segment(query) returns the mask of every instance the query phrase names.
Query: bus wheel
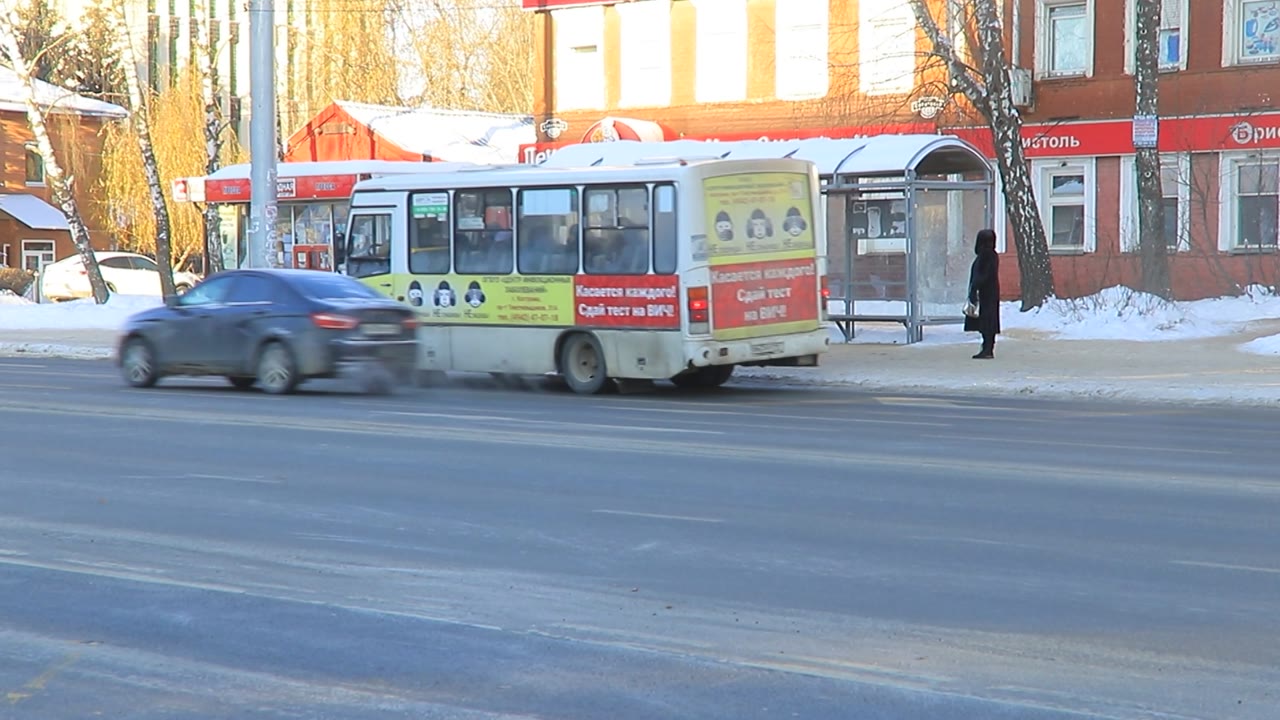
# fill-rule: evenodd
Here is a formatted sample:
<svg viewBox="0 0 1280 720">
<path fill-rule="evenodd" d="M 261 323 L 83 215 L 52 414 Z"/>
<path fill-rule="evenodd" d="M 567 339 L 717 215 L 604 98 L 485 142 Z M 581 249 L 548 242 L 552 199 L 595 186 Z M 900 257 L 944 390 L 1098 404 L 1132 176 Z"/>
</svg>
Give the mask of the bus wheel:
<svg viewBox="0 0 1280 720">
<path fill-rule="evenodd" d="M 714 365 L 699 368 L 695 370 L 675 376 L 671 378 L 672 383 L 681 389 L 706 389 L 718 387 L 727 382 L 735 369 L 735 365 Z"/>
<path fill-rule="evenodd" d="M 580 394 L 597 394 L 604 390 L 608 381 L 603 353 L 598 341 L 592 334 L 578 333 L 567 338 L 561 347 L 560 362 L 561 371 L 566 382 L 573 391 Z"/>
</svg>

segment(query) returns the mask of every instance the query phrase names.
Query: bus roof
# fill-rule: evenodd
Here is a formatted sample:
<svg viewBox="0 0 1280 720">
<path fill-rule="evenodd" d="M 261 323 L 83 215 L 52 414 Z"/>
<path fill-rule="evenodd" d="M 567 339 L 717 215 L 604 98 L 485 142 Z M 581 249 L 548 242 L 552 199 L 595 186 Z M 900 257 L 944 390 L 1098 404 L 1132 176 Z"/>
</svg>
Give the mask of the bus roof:
<svg viewBox="0 0 1280 720">
<path fill-rule="evenodd" d="M 762 163 L 804 172 L 814 165 L 808 161 L 782 158 L 729 160 L 716 157 L 694 158 L 653 158 L 631 165 L 574 167 L 552 167 L 526 164 L 458 166 L 429 168 L 420 173 L 380 176 L 358 182 L 354 191 L 399 191 L 440 187 L 442 178 L 449 187 L 476 187 L 575 184 L 588 179 L 594 183 L 654 182 L 678 179 L 696 169 L 700 171 L 712 165 L 716 171 L 732 172 L 736 167 L 758 169 Z"/>
</svg>

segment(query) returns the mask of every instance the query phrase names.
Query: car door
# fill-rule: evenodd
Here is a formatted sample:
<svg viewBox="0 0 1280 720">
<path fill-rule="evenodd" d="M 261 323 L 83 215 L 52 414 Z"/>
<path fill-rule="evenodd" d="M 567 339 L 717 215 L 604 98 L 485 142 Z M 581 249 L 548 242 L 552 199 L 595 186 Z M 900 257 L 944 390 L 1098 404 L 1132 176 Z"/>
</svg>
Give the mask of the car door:
<svg viewBox="0 0 1280 720">
<path fill-rule="evenodd" d="M 128 258 L 131 265 L 130 280 L 131 294 L 158 296 L 163 294 L 158 264 L 148 258 L 136 256 Z"/>
<path fill-rule="evenodd" d="M 221 346 L 220 323 L 225 317 L 227 296 L 236 279 L 235 275 L 224 275 L 211 278 L 174 301 L 175 316 L 167 325 L 163 346 L 159 350 L 169 358 L 171 365 L 183 372 L 202 373 L 218 373 L 224 371 L 228 356 Z"/>
<path fill-rule="evenodd" d="M 116 293 L 124 295 L 131 295 L 140 294 L 133 289 L 133 267 L 128 256 L 116 256 L 100 260 L 98 264 L 105 283 Z"/>
<path fill-rule="evenodd" d="M 291 311 L 287 290 L 279 278 L 263 273 L 246 273 L 239 276 L 225 298 L 225 305 L 213 330 L 218 335 L 222 356 L 219 361 L 233 372 L 250 373 L 255 350 L 266 333 L 275 330 L 288 332 L 286 315 Z"/>
</svg>

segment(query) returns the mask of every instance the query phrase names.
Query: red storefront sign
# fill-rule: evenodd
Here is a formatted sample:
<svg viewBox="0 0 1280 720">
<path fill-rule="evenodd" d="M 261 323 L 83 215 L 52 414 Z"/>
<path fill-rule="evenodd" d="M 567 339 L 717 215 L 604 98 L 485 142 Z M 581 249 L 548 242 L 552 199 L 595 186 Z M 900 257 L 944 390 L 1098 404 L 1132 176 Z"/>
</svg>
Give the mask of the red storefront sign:
<svg viewBox="0 0 1280 720">
<path fill-rule="evenodd" d="M 282 200 L 305 200 L 320 199 L 349 200 L 356 181 L 362 178 L 355 174 L 288 177 L 277 178 L 277 199 Z M 210 202 L 249 202 L 251 182 L 248 178 L 205 180 L 205 201 Z"/>
<path fill-rule="evenodd" d="M 827 138 L 838 139 L 868 137 L 885 134 L 931 134 L 935 132 L 935 125 L 928 123 L 905 123 L 876 126 L 860 126 L 802 129 L 783 129 L 766 132 L 729 132 L 695 135 L 684 135 L 678 139 L 715 142 L 758 141 L 777 142 L 815 138 Z M 519 148 L 519 162 L 527 164 L 538 164 L 547 158 L 552 151 L 577 143 L 567 142 L 523 144 Z"/>
<path fill-rule="evenodd" d="M 715 266 L 712 270 L 712 308 L 715 327 L 719 330 L 810 320 L 816 319 L 818 310 L 816 273 L 816 261 L 810 259 L 757 262 Z"/>
<path fill-rule="evenodd" d="M 1216 152 L 1221 151 L 1280 148 L 1280 112 L 1245 116 L 1237 115 L 1163 118 L 1159 122 L 1159 151 L 1164 152 Z M 1021 129 L 1024 152 L 1028 158 L 1075 156 L 1103 156 L 1128 155 L 1134 152 L 1131 119 L 1026 125 Z M 943 133 L 954 135 L 972 144 L 989 157 L 995 157 L 990 131 L 985 128 L 944 128 Z"/>
<path fill-rule="evenodd" d="M 575 278 L 575 321 L 577 325 L 616 328 L 674 329 L 680 326 L 678 281 L 675 275 L 641 275 L 629 276 L 581 275 Z"/>
</svg>

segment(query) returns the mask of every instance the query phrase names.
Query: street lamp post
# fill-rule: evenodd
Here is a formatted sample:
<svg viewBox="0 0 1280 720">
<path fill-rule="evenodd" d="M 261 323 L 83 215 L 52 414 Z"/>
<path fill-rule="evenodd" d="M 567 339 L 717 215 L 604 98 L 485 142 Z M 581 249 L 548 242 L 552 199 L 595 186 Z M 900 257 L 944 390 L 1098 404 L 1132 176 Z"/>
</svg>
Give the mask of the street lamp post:
<svg viewBox="0 0 1280 720">
<path fill-rule="evenodd" d="M 278 210 L 277 200 L 275 47 L 274 34 L 274 0 L 249 0 L 251 111 L 250 125 L 251 183 L 247 257 L 242 260 L 241 266 L 253 268 L 274 267 L 280 265 L 276 229 Z"/>
</svg>

